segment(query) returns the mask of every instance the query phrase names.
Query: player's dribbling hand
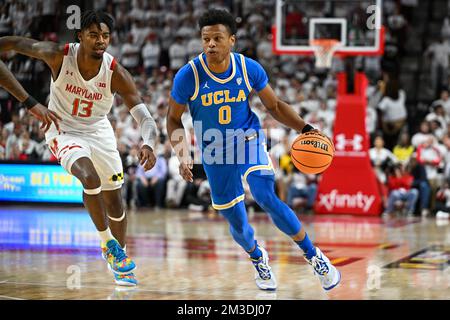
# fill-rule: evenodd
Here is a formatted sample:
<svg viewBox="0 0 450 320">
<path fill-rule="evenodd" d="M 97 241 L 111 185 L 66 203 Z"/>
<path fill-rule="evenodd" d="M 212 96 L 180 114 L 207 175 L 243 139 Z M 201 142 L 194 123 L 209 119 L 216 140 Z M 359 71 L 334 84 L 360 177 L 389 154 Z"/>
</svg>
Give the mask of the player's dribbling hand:
<svg viewBox="0 0 450 320">
<path fill-rule="evenodd" d="M 185 181 L 189 182 L 193 182 L 193 175 L 192 171 L 193 167 L 193 161 L 189 156 L 189 158 L 180 162 L 179 171 L 180 175 L 182 176 Z"/>
<path fill-rule="evenodd" d="M 153 168 L 156 162 L 156 157 L 154 154 L 153 150 L 147 145 L 143 145 L 140 151 L 138 156 L 140 161 L 139 163 L 143 166 L 145 172 Z"/>
<path fill-rule="evenodd" d="M 46 107 L 39 103 L 29 109 L 30 113 L 38 120 L 42 122 L 40 129 L 44 129 L 44 132 L 47 132 L 53 122 L 55 125 L 58 132 L 60 131 L 59 124 L 59 120 L 63 121 L 62 120 L 62 118 L 54 112 L 50 110 Z"/>
</svg>

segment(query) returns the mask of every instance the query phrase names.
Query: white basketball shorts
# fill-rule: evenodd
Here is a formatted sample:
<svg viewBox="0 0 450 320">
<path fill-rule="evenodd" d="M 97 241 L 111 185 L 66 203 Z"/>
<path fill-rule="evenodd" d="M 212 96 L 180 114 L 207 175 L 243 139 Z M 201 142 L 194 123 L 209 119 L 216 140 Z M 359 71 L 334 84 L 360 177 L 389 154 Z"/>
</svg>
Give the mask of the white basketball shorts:
<svg viewBox="0 0 450 320">
<path fill-rule="evenodd" d="M 59 134 L 55 137 L 49 139 L 47 142 L 51 151 L 58 160 L 61 165 L 68 173 L 72 174 L 71 169 L 74 162 L 82 157 L 86 157 L 91 160 L 101 180 L 101 186 L 102 190 L 114 190 L 120 188 L 124 181 L 123 167 L 113 130 L 109 127 L 100 129 L 94 133 L 63 133 Z"/>
</svg>

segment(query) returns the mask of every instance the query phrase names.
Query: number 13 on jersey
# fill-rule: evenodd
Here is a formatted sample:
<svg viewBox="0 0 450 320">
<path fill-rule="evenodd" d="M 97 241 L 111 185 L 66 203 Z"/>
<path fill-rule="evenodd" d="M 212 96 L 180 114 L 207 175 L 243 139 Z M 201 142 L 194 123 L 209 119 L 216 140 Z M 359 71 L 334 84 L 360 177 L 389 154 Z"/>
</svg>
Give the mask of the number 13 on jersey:
<svg viewBox="0 0 450 320">
<path fill-rule="evenodd" d="M 80 100 L 79 98 L 75 99 L 73 103 L 72 116 L 86 117 L 86 118 L 91 116 L 92 114 L 93 101 Z M 79 111 L 80 107 L 81 105 L 81 111 Z"/>
</svg>

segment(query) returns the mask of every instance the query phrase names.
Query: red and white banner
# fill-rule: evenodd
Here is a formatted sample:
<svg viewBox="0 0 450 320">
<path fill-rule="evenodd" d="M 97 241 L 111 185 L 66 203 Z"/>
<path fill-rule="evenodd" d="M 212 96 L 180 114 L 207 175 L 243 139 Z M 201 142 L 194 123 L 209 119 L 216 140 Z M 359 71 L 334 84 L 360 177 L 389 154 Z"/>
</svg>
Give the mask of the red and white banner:
<svg viewBox="0 0 450 320">
<path fill-rule="evenodd" d="M 314 209 L 318 214 L 331 214 L 380 215 L 382 208 L 382 203 L 376 176 L 371 165 L 368 151 L 370 146 L 370 142 L 365 123 L 367 102 L 366 91 L 368 81 L 363 73 L 356 73 L 354 93 L 347 93 L 347 81 L 345 72 L 338 75 L 338 91 L 333 141 L 335 145 L 335 156 L 331 165 L 323 174 L 318 187 L 318 194 Z"/>
</svg>

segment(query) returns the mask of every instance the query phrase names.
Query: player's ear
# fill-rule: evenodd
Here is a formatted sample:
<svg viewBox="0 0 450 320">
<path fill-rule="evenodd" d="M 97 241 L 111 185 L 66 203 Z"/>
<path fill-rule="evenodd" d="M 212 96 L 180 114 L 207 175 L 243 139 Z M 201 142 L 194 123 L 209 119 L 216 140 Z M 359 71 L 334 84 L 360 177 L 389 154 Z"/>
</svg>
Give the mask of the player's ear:
<svg viewBox="0 0 450 320">
<path fill-rule="evenodd" d="M 235 45 L 236 37 L 235 35 L 231 35 L 230 38 L 230 42 L 232 47 Z"/>
</svg>

